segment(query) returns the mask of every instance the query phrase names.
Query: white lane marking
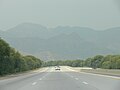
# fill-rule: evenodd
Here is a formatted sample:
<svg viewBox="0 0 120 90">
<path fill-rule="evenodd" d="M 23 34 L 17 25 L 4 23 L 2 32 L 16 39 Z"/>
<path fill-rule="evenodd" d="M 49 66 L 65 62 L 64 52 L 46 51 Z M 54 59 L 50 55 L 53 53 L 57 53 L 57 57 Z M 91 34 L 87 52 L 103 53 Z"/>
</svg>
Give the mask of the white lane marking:
<svg viewBox="0 0 120 90">
<path fill-rule="evenodd" d="M 82 83 L 87 85 L 89 83 L 86 82 L 84 82 Z"/>
<path fill-rule="evenodd" d="M 41 79 L 45 78 L 47 75 L 48 74 L 44 75 Z"/>
<path fill-rule="evenodd" d="M 38 82 L 33 82 L 32 85 L 36 85 L 37 83 Z"/>
<path fill-rule="evenodd" d="M 41 80 L 45 78 L 48 74 L 49 73 L 46 74 L 37 80 Z"/>
<path fill-rule="evenodd" d="M 74 79 L 78 80 L 80 79 L 76 78 Z"/>
<path fill-rule="evenodd" d="M 74 70 L 69 67 L 66 67 L 66 69 L 76 72 L 86 74 L 99 76 L 111 78 L 116 79 L 120 79 L 120 77 L 114 76 L 105 75 L 99 74 L 90 73 L 77 71 L 78 70 Z"/>
<path fill-rule="evenodd" d="M 42 78 L 38 79 L 41 80 L 42 80 Z"/>
</svg>

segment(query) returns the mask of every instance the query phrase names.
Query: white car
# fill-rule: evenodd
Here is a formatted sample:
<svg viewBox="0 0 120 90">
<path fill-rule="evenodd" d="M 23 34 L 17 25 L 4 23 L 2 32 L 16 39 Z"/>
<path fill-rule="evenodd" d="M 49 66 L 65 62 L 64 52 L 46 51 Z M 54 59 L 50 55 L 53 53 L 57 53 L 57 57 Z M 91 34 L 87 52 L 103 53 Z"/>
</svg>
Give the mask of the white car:
<svg viewBox="0 0 120 90">
<path fill-rule="evenodd" d="M 60 67 L 59 66 L 55 66 L 55 70 L 60 70 Z"/>
</svg>

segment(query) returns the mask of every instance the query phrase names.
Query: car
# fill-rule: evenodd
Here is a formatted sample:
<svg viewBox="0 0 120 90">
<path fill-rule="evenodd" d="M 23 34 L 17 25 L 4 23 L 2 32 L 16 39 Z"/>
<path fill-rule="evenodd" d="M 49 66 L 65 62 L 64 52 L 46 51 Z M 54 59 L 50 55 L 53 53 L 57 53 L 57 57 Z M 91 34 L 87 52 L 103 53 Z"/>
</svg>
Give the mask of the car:
<svg viewBox="0 0 120 90">
<path fill-rule="evenodd" d="M 60 70 L 60 68 L 56 68 L 55 70 Z"/>
<path fill-rule="evenodd" d="M 55 66 L 55 70 L 60 70 L 60 67 L 59 66 Z"/>
</svg>

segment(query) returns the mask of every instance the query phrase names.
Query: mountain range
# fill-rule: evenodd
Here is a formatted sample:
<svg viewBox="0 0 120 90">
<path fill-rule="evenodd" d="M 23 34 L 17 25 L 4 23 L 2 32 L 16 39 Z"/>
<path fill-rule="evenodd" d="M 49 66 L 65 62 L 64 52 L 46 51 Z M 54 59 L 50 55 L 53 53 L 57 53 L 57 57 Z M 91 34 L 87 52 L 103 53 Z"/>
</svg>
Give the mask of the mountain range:
<svg viewBox="0 0 120 90">
<path fill-rule="evenodd" d="M 25 54 L 32 54 L 42 59 L 43 60 L 55 60 L 74 59 L 82 59 L 86 58 L 100 54 L 104 55 L 107 54 L 120 54 L 120 31 L 120 27 L 117 27 L 104 30 L 100 30 L 98 31 L 90 28 L 84 27 L 79 27 L 61 26 L 54 28 L 48 28 L 44 26 L 38 24 L 30 23 L 24 23 L 17 25 L 18 26 L 12 28 L 5 31 L 1 31 L 0 29 L 0 36 L 9 42 L 11 46 L 19 50 Z"/>
</svg>

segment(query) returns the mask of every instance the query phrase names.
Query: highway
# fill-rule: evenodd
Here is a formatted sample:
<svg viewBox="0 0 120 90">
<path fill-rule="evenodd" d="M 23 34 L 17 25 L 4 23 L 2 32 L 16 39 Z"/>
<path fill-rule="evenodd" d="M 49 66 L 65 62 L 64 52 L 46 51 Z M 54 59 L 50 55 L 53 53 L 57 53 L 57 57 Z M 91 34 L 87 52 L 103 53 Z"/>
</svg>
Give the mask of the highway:
<svg viewBox="0 0 120 90">
<path fill-rule="evenodd" d="M 0 82 L 0 90 L 120 90 L 120 77 L 107 76 L 103 75 L 91 74 L 89 73 L 77 72 L 66 66 L 61 66 L 61 70 L 55 70 L 55 68 L 53 67 L 49 67 L 44 70 L 40 71 L 38 70 L 33 73 L 29 74 L 24 74 L 19 76 L 6 79 L 1 79 Z"/>
</svg>

